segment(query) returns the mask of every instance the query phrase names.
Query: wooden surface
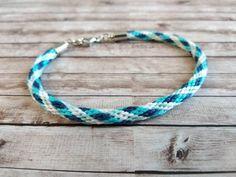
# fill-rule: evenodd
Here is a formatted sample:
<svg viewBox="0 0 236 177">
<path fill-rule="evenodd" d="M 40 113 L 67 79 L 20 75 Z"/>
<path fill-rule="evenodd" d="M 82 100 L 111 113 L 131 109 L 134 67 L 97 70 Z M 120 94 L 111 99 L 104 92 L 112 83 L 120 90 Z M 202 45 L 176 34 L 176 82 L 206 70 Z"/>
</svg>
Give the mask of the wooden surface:
<svg viewBox="0 0 236 177">
<path fill-rule="evenodd" d="M 0 176 L 9 177 L 43 177 L 47 176 L 64 177 L 155 177 L 231 177 L 236 176 L 236 35 L 236 1 L 232 0 L 217 1 L 213 0 L 152 0 L 148 1 L 140 0 L 87 0 L 67 1 L 45 0 L 10 0 L 6 1 L 0 0 L 0 7 L 0 156 Z M 209 75 L 201 90 L 196 95 L 161 118 L 143 122 L 130 126 L 82 126 L 45 112 L 30 98 L 26 83 L 27 74 L 37 55 L 71 37 L 80 37 L 96 35 L 107 32 L 133 30 L 131 29 L 163 31 L 180 34 L 198 43 L 204 50 L 209 58 Z M 128 43 L 96 44 L 88 48 L 76 48 L 66 53 L 47 68 L 43 77 L 44 84 L 49 92 L 77 105 L 101 108 L 112 108 L 131 105 L 137 105 L 149 102 L 156 98 L 172 92 L 190 77 L 194 67 L 194 63 L 190 56 L 178 49 L 159 43 L 132 42 Z"/>
</svg>

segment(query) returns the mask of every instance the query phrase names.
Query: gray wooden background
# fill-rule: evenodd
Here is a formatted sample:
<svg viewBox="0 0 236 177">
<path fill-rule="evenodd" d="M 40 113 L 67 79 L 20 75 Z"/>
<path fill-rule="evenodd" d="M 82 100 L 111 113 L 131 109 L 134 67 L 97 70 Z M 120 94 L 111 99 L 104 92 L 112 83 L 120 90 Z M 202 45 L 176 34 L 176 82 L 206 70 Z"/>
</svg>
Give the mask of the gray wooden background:
<svg viewBox="0 0 236 177">
<path fill-rule="evenodd" d="M 163 176 L 170 177 L 223 177 L 231 177 L 236 176 L 236 60 L 236 0 L 223 0 L 219 1 L 211 0 L 113 0 L 66 0 L 37 0 L 0 0 L 0 7 L 0 177 L 43 177 L 47 176 L 64 177 L 159 177 Z M 106 32 L 119 32 L 133 29 L 144 30 L 153 30 L 177 33 L 199 43 L 209 56 L 209 75 L 203 87 L 195 96 L 160 119 L 142 122 L 133 126 L 81 126 L 45 112 L 32 100 L 26 86 L 26 80 L 27 74 L 37 55 L 71 37 L 80 37 L 97 35 Z M 158 43 L 150 43 L 134 42 L 130 43 L 97 44 L 89 48 L 75 48 L 50 65 L 43 77 L 44 83 L 49 92 L 62 97 L 66 100 L 76 104 L 90 107 L 107 108 L 142 104 L 169 93 L 177 88 L 190 77 L 194 67 L 194 62 L 188 55 L 178 49 Z"/>
</svg>

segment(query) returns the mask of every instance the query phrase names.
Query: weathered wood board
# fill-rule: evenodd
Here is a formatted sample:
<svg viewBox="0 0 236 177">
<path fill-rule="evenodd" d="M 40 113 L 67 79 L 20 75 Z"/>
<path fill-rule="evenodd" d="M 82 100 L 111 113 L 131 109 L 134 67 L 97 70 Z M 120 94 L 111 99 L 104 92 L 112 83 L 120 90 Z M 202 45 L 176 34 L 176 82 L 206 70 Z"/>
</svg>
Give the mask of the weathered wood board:
<svg viewBox="0 0 236 177">
<path fill-rule="evenodd" d="M 223 169 L 226 171 L 234 171 L 235 164 L 236 129 L 231 127 L 220 128 L 212 127 L 171 127 L 139 126 L 121 127 L 117 126 L 111 127 L 102 127 L 98 128 L 92 127 L 40 127 L 18 126 L 2 126 L 0 132 L 1 151 L 0 152 L 0 167 L 22 168 L 26 167 L 34 169 L 63 170 L 82 171 L 115 171 L 119 172 L 124 171 L 128 172 L 143 171 L 184 171 L 188 168 L 188 171 L 220 171 Z"/>
<path fill-rule="evenodd" d="M 163 117 L 141 122 L 138 124 L 147 125 L 194 125 L 192 126 L 201 125 L 215 125 L 213 126 L 222 125 L 228 125 L 232 126 L 236 124 L 236 119 L 235 121 L 236 113 L 235 109 L 236 103 L 236 99 L 232 99 L 231 97 L 195 97 L 183 104 L 177 107 L 171 111 Z M 68 121 L 63 118 L 49 114 L 42 109 L 28 96 L 0 96 L 0 101 L 1 107 L 0 112 L 1 116 L 0 121 L 1 124 L 26 124 L 39 125 L 46 124 L 44 125 L 53 124 L 76 124 L 76 122 Z M 68 96 L 66 97 L 60 97 L 65 100 L 77 105 L 111 109 L 111 108 L 123 106 L 144 104 L 153 100 L 154 100 L 154 97 L 131 97 L 105 96 Z"/>
</svg>

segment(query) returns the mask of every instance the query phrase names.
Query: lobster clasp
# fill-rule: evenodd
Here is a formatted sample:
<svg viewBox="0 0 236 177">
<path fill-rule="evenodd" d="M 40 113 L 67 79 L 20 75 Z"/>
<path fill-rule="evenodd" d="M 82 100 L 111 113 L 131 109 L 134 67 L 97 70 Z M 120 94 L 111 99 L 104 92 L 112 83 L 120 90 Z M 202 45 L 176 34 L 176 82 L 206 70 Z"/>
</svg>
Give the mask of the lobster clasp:
<svg viewBox="0 0 236 177">
<path fill-rule="evenodd" d="M 84 38 L 74 39 L 70 39 L 66 41 L 60 46 L 56 48 L 57 52 L 60 53 L 64 52 L 69 46 L 69 45 L 76 46 L 84 47 L 88 47 L 93 43 L 99 43 L 114 42 L 126 40 L 128 39 L 127 34 L 128 33 L 116 33 L 118 34 L 112 33 L 107 33 L 96 37 Z"/>
</svg>

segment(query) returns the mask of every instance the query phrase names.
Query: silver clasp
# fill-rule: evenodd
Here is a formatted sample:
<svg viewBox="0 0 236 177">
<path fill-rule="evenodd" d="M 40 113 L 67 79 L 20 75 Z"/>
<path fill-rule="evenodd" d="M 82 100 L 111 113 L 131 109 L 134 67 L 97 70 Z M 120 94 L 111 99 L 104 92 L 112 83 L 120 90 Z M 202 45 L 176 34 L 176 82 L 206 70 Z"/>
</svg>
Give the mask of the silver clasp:
<svg viewBox="0 0 236 177">
<path fill-rule="evenodd" d="M 116 33 L 118 34 L 112 33 L 105 33 L 107 34 L 103 34 L 97 37 L 84 38 L 74 39 L 70 39 L 66 41 L 60 46 L 56 48 L 56 50 L 58 53 L 62 53 L 71 45 L 73 46 L 88 47 L 93 43 L 114 42 L 126 40 L 128 39 L 127 37 L 127 33 Z"/>
<path fill-rule="evenodd" d="M 71 45 L 76 46 L 88 47 L 90 44 L 90 38 L 81 38 L 77 39 L 70 39 L 65 42 L 66 43 L 67 43 Z"/>
<path fill-rule="evenodd" d="M 115 33 L 105 33 L 107 34 L 103 34 L 97 37 L 84 38 L 74 39 L 70 39 L 67 41 L 66 42 L 74 46 L 78 46 L 87 47 L 91 45 L 89 44 L 95 43 L 112 42 L 120 41 L 125 40 L 127 40 L 127 33 L 113 34 Z"/>
</svg>

